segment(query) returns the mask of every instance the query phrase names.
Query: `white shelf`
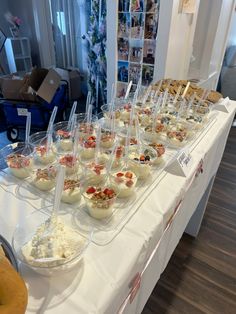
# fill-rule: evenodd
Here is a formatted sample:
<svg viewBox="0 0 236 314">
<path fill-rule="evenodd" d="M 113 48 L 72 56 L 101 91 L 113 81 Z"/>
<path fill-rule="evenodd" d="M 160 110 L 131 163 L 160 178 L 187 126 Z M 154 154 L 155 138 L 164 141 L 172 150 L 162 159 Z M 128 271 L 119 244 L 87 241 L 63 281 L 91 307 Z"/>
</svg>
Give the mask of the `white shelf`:
<svg viewBox="0 0 236 314">
<path fill-rule="evenodd" d="M 27 37 L 18 37 L 16 38 L 7 38 L 5 45 L 6 54 L 10 73 L 26 73 L 30 71 L 32 67 L 31 52 L 29 40 Z"/>
</svg>

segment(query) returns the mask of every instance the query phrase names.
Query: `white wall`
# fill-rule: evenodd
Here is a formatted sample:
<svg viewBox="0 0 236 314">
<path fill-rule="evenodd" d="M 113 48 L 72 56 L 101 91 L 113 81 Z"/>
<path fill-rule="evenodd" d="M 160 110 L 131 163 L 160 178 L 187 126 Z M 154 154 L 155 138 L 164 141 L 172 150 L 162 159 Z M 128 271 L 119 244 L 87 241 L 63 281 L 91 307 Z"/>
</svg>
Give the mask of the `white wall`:
<svg viewBox="0 0 236 314">
<path fill-rule="evenodd" d="M 166 60 L 165 69 L 165 73 L 164 77 L 169 77 L 177 79 L 187 79 L 189 65 L 192 52 L 192 48 L 194 35 L 198 12 L 199 2 L 201 0 L 196 0 L 195 13 L 193 14 L 186 14 L 179 12 L 179 8 L 180 0 L 173 0 L 172 9 L 171 7 L 171 3 L 169 3 L 169 10 L 173 9 L 172 10 L 172 14 L 170 22 L 170 28 L 169 35 L 163 28 L 161 31 L 161 36 L 166 36 L 166 40 L 169 40 Z M 161 46 L 158 53 L 164 53 Z M 171 1 L 167 1 L 163 1 L 163 5 Z"/>
<path fill-rule="evenodd" d="M 7 0 L 8 4 L 9 10 L 12 14 L 17 16 L 22 20 L 22 24 L 20 28 L 20 32 L 21 36 L 24 36 L 29 37 L 31 46 L 31 52 L 33 65 L 41 66 L 40 65 L 39 52 L 39 48 L 36 36 L 33 9 L 32 0 Z"/>
<path fill-rule="evenodd" d="M 233 15 L 232 22 L 230 30 L 228 42 L 227 46 L 236 45 L 236 11 L 234 11 Z"/>
<path fill-rule="evenodd" d="M 6 35 L 6 36 L 10 36 L 11 35 L 9 27 L 10 27 L 10 25 L 6 20 L 4 16 L 5 13 L 9 11 L 9 1 L 7 0 L 1 0 L 0 3 L 0 27 Z"/>
<path fill-rule="evenodd" d="M 0 3 L 0 27 L 6 36 L 10 36 L 11 35 L 10 30 L 10 25 L 6 20 L 4 16 L 5 13 L 9 11 L 8 2 L 8 0 L 1 0 Z M 6 58 L 5 52 L 3 49 L 2 52 L 0 54 L 0 64 L 3 69 L 5 73 L 8 73 L 7 59 Z"/>
</svg>

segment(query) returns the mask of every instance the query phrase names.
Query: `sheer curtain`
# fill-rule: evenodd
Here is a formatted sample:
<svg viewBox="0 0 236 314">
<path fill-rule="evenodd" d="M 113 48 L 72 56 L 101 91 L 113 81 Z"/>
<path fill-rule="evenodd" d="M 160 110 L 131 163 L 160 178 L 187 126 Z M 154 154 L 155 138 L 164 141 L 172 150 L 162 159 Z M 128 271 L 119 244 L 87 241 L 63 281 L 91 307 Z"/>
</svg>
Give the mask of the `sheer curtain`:
<svg viewBox="0 0 236 314">
<path fill-rule="evenodd" d="M 64 68 L 78 68 L 82 73 L 87 72 L 87 46 L 82 37 L 87 31 L 89 17 L 88 8 L 90 1 L 82 0 L 48 0 L 50 5 L 51 17 L 52 28 L 53 32 L 54 44 L 56 60 L 56 66 Z"/>
</svg>

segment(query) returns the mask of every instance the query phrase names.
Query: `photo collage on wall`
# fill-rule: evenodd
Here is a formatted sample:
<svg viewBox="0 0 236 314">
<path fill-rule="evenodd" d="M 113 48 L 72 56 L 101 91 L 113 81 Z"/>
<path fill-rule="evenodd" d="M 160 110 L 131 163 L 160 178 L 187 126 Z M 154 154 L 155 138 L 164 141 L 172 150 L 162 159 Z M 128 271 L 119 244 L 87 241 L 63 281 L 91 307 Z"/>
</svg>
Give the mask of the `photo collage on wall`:
<svg viewBox="0 0 236 314">
<path fill-rule="evenodd" d="M 117 54 L 118 58 L 117 73 L 117 97 L 124 97 L 128 84 L 131 79 L 133 83 L 132 90 L 135 90 L 140 78 L 143 86 L 149 85 L 153 79 L 156 49 L 156 43 L 158 27 L 160 4 L 160 0 L 118 0 L 118 23 L 117 46 L 118 52 Z"/>
</svg>

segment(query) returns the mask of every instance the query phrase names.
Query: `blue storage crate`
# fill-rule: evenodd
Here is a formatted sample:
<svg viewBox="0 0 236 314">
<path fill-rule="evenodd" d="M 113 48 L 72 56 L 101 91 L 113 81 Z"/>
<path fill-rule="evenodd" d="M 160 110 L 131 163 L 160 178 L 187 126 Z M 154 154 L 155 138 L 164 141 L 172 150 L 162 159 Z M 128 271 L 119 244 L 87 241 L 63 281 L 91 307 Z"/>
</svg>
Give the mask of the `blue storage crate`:
<svg viewBox="0 0 236 314">
<path fill-rule="evenodd" d="M 47 128 L 51 113 L 54 107 L 57 106 L 58 108 L 57 114 L 57 118 L 62 119 L 62 114 L 64 111 L 68 102 L 68 98 L 67 89 L 68 88 L 67 84 L 62 84 L 58 89 L 55 94 L 50 104 L 43 100 L 40 102 L 35 102 L 20 100 L 14 100 L 4 99 L 2 103 L 3 109 L 5 115 L 7 127 L 7 135 L 8 139 L 13 141 L 17 140 L 18 136 L 18 128 L 24 128 L 26 124 L 26 115 L 27 111 L 31 113 L 31 128 L 39 130 L 45 129 Z M 12 129 L 15 131 L 12 134 Z"/>
</svg>

